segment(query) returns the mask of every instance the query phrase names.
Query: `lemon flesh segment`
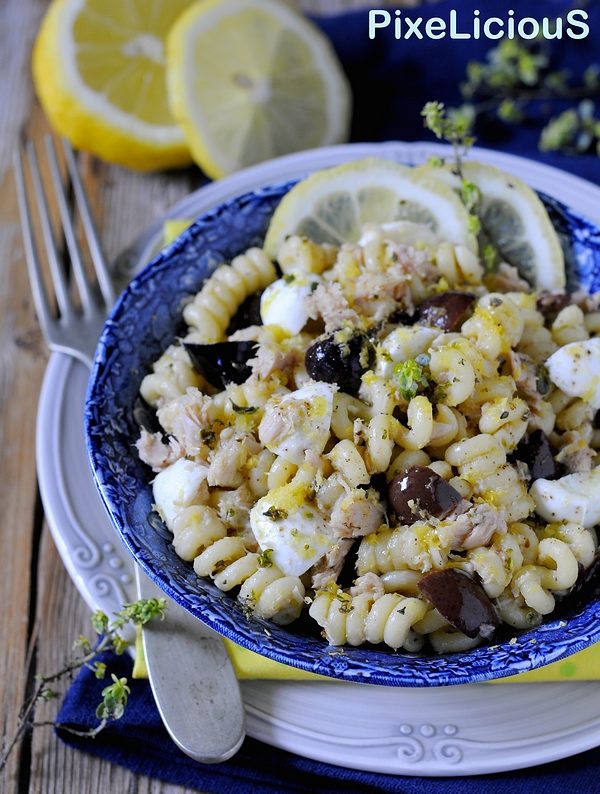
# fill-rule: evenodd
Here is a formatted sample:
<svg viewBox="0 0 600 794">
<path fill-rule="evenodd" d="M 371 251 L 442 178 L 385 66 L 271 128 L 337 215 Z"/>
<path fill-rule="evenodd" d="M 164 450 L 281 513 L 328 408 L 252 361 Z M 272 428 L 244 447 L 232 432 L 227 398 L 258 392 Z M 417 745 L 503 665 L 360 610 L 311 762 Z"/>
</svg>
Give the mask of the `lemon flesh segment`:
<svg viewBox="0 0 600 794">
<path fill-rule="evenodd" d="M 417 225 L 425 226 L 441 239 L 464 245 L 477 253 L 477 242 L 469 230 L 469 218 L 466 210 L 451 188 L 426 174 L 418 174 L 416 170 L 388 161 L 376 158 L 367 158 L 317 172 L 296 185 L 282 200 L 273 216 L 266 236 L 265 247 L 268 256 L 276 258 L 280 246 L 286 237 L 292 234 L 304 235 L 317 242 L 339 245 L 345 242 L 357 242 L 366 223 L 382 224 L 396 221 L 407 222 L 412 230 Z"/>
<path fill-rule="evenodd" d="M 165 40 L 168 29 L 193 0 L 127 0 L 54 0 L 44 19 L 34 46 L 32 64 L 35 87 L 42 105 L 53 127 L 76 147 L 85 149 L 110 162 L 142 170 L 182 166 L 191 163 L 191 156 L 183 134 L 173 118 L 168 103 L 165 70 Z"/>
<path fill-rule="evenodd" d="M 476 162 L 462 163 L 464 177 L 475 184 L 481 192 L 479 213 L 482 224 L 480 247 L 491 241 L 503 260 L 516 267 L 524 278 L 537 289 L 554 290 L 564 290 L 566 282 L 564 255 L 558 235 L 541 200 L 533 190 L 516 176 L 492 166 Z M 456 190 L 460 190 L 460 179 L 450 165 L 444 166 L 422 166 L 417 171 L 442 181 Z"/>
<path fill-rule="evenodd" d="M 295 151 L 343 142 L 348 136 L 351 100 L 348 84 L 329 42 L 315 26 L 278 0 L 204 0 L 182 15 L 169 34 L 167 42 L 167 79 L 172 112 L 184 130 L 195 161 L 209 176 L 216 178 L 252 164 Z"/>
</svg>

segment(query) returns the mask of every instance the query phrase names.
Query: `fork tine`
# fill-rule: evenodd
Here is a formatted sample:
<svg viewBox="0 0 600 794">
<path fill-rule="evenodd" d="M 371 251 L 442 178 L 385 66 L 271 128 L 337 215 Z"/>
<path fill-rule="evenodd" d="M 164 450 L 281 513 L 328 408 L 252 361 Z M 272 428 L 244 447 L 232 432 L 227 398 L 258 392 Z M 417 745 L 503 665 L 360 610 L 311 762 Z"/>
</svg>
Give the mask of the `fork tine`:
<svg viewBox="0 0 600 794">
<path fill-rule="evenodd" d="M 44 334 L 48 337 L 48 332 L 53 322 L 52 314 L 45 289 L 43 284 L 41 268 L 33 233 L 29 203 L 27 199 L 22 155 L 21 151 L 16 151 L 14 157 L 14 170 L 18 204 L 22 228 L 25 256 L 30 284 L 38 320 Z"/>
<path fill-rule="evenodd" d="M 72 308 L 68 293 L 65 277 L 59 258 L 54 238 L 45 194 L 42 183 L 38 161 L 33 143 L 30 141 L 26 146 L 27 156 L 38 208 L 43 237 L 58 305 L 61 315 L 67 317 L 72 314 Z"/>
<path fill-rule="evenodd" d="M 86 235 L 89 248 L 101 292 L 108 308 L 112 307 L 116 297 L 114 288 L 104 255 L 97 230 L 81 180 L 74 155 L 73 150 L 67 140 L 63 138 L 62 144 L 72 185 Z"/>
<path fill-rule="evenodd" d="M 94 307 L 93 293 L 85 271 L 80 250 L 70 216 L 66 197 L 60 174 L 56 150 L 52 139 L 49 135 L 45 137 L 45 142 L 52 180 L 56 196 L 65 237 L 84 313 L 90 313 Z"/>
</svg>

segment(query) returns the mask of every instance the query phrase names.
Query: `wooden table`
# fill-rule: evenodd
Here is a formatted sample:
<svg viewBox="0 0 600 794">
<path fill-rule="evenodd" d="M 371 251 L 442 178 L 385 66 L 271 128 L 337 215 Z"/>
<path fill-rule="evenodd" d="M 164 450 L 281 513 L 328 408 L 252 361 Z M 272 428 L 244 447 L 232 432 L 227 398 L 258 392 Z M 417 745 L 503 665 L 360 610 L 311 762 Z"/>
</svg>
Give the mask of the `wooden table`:
<svg viewBox="0 0 600 794">
<path fill-rule="evenodd" d="M 1 0 L 0 5 L 0 190 L 0 266 L 2 270 L 0 293 L 0 502 L 3 516 L 0 526 L 0 704 L 0 734 L 13 735 L 19 708 L 37 673 L 58 670 L 76 637 L 89 631 L 89 612 L 63 567 L 47 528 L 37 486 L 34 455 L 37 397 L 48 357 L 32 306 L 24 261 L 10 158 L 21 137 L 39 141 L 49 128 L 34 97 L 30 76 L 30 53 L 33 40 L 49 0 Z M 40 728 L 26 737 L 12 756 L 7 771 L 0 778 L 0 792 L 53 792 L 57 794 L 138 793 L 182 794 L 184 789 L 133 775 L 127 771 L 68 748 L 56 739 L 51 728 Z M 142 175 L 110 166 L 82 153 L 79 160 L 108 257 L 114 257 L 156 217 L 197 185 L 200 179 L 198 170 Z M 297 0 L 307 11 L 330 11 L 364 5 L 366 0 Z M 55 703 L 42 709 L 37 717 L 51 720 L 56 711 Z"/>
</svg>

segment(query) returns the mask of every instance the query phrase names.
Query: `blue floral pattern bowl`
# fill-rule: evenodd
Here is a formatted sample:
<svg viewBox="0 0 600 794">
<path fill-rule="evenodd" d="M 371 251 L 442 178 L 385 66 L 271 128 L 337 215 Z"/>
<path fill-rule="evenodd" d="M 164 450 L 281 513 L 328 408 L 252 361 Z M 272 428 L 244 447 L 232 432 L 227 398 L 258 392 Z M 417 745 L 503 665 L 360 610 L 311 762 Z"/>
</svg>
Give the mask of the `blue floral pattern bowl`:
<svg viewBox="0 0 600 794">
<path fill-rule="evenodd" d="M 269 658 L 314 673 L 354 682 L 417 687 L 470 683 L 520 673 L 561 659 L 600 640 L 600 593 L 592 593 L 586 603 L 577 603 L 537 628 L 493 646 L 483 646 L 461 654 L 427 656 L 374 647 L 330 647 L 315 630 L 307 628 L 300 622 L 284 628 L 243 614 L 235 598 L 195 574 L 191 565 L 177 557 L 168 531 L 152 510 L 151 471 L 138 459 L 134 444 L 139 432 L 131 412 L 144 374 L 176 336 L 184 300 L 199 290 L 204 279 L 218 264 L 261 242 L 275 207 L 294 183 L 290 182 L 250 192 L 222 205 L 199 218 L 182 236 L 162 251 L 124 291 L 107 322 L 101 336 L 90 381 L 85 416 L 88 451 L 98 488 L 117 528 L 134 558 L 165 593 L 211 628 L 240 645 Z M 542 196 L 565 248 L 570 290 L 576 287 L 590 292 L 600 290 L 600 229 L 550 197 Z"/>
</svg>

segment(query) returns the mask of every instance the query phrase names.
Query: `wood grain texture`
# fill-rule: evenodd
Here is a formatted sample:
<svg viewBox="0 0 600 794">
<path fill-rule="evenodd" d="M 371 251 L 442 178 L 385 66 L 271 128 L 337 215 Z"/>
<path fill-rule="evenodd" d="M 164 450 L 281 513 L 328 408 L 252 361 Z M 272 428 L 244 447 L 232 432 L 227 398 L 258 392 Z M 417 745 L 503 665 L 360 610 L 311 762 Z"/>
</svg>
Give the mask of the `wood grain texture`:
<svg viewBox="0 0 600 794">
<path fill-rule="evenodd" d="M 75 638 L 89 629 L 89 613 L 62 565 L 43 519 L 35 473 L 35 423 L 38 394 L 47 358 L 31 302 L 27 280 L 10 161 L 21 137 L 31 139 L 39 146 L 48 127 L 32 92 L 29 63 L 32 43 L 49 0 L 0 0 L 0 261 L 0 502 L 3 508 L 3 520 L 0 524 L 0 603 L 0 737 L 13 735 L 19 708 L 36 672 L 50 673 L 61 665 Z M 188 790 L 133 775 L 128 771 L 73 750 L 58 741 L 50 728 L 41 728 L 25 738 L 5 773 L 0 775 L 0 794 L 105 794 L 192 794 Z M 109 165 L 83 153 L 78 159 L 106 252 L 111 259 L 131 243 L 151 221 L 200 183 L 200 174 L 195 168 L 176 173 L 139 174 Z M 315 14 L 368 5 L 364 0 L 296 0 L 296 4 Z M 53 719 L 57 705 L 48 703 L 38 714 L 39 719 Z"/>
</svg>

